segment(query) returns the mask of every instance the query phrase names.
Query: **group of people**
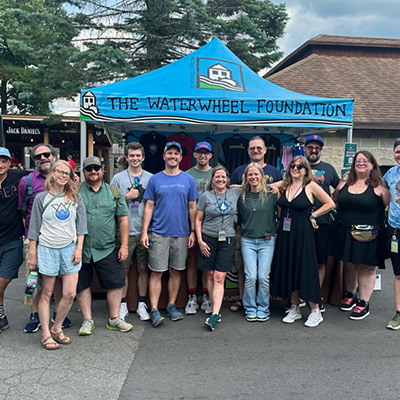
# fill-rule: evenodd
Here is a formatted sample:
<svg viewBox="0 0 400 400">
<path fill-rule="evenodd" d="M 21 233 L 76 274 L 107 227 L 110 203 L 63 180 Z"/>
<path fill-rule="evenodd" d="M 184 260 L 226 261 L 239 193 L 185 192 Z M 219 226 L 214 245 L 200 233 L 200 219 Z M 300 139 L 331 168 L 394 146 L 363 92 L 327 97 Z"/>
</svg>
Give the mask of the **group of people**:
<svg viewBox="0 0 400 400">
<path fill-rule="evenodd" d="M 273 295 L 290 300 L 290 306 L 282 321 L 289 324 L 302 319 L 300 303 L 303 299 L 309 302 L 311 311 L 304 325 L 315 328 L 322 322 L 324 309 L 320 289 L 323 283 L 328 254 L 344 262 L 344 293 L 340 310 L 351 312 L 350 319 L 359 320 L 369 316 L 369 302 L 374 287 L 376 268 L 382 267 L 389 250 L 395 274 L 394 286 L 396 314 L 386 326 L 391 329 L 400 329 L 400 259 L 398 255 L 400 196 L 400 138 L 394 142 L 394 156 L 397 164 L 382 177 L 376 159 L 369 151 L 359 151 L 355 156 L 349 172 L 340 179 L 332 166 L 321 159 L 324 143 L 319 135 L 311 135 L 305 141 L 305 156 L 294 156 L 284 179 L 277 169 L 263 162 L 267 149 L 263 139 L 257 136 L 250 139 L 248 150 L 250 163 L 236 168 L 230 180 L 228 171 L 221 165 L 211 168 L 212 151 L 209 142 L 198 142 L 194 150 L 195 166 L 186 172 L 181 171 L 182 147 L 178 142 L 167 142 L 163 154 L 165 169 L 154 175 L 142 169 L 145 154 L 142 145 L 134 141 L 126 146 L 127 169 L 116 174 L 109 185 L 103 181 L 104 167 L 99 157 L 89 156 L 83 162 L 84 183 L 78 183 L 71 164 L 56 158 L 54 148 L 48 144 L 35 145 L 31 154 L 36 166 L 35 172 L 10 169 L 11 155 L 7 148 L 0 148 L 0 212 L 2 216 L 0 234 L 0 332 L 9 326 L 3 304 L 5 288 L 17 275 L 24 258 L 23 235 L 29 243 L 25 247 L 27 269 L 39 271 L 39 290 L 31 306 L 31 314 L 24 332 L 36 332 L 42 326 L 42 346 L 50 351 L 72 342 L 63 330 L 71 325 L 68 313 L 76 296 L 83 319 L 78 335 L 90 335 L 95 327 L 91 309 L 91 286 L 94 270 L 102 288 L 106 290 L 109 312 L 107 328 L 127 332 L 133 328 L 124 318 L 128 315 L 127 298 L 129 268 L 136 264 L 138 273 L 137 292 L 138 296 L 137 313 L 142 321 L 150 320 L 155 328 L 165 320 L 159 309 L 163 273 L 168 271 L 168 302 L 165 315 L 176 321 L 183 318 L 183 313 L 176 308 L 176 301 L 181 282 L 181 271 L 187 270 L 188 299 L 184 312 L 188 315 L 196 313 L 199 306 L 207 315 L 205 323 L 212 331 L 220 321 L 226 273 L 235 265 L 239 275 L 239 300 L 229 308 L 235 312 L 244 309 L 246 320 L 263 322 L 269 319 L 270 285 Z M 201 271 L 203 296 L 198 300 L 198 271 Z M 387 236 L 385 230 L 385 207 L 389 205 Z M 56 311 L 50 314 L 50 299 L 54 295 Z"/>
</svg>

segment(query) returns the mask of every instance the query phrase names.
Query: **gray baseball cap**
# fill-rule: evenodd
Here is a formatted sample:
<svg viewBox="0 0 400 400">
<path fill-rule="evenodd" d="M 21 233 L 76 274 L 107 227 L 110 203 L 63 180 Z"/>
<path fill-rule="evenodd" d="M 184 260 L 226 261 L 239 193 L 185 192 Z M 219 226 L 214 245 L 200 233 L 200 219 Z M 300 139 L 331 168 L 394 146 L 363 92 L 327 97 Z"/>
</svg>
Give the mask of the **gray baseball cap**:
<svg viewBox="0 0 400 400">
<path fill-rule="evenodd" d="M 102 166 L 102 164 L 100 158 L 96 156 L 90 156 L 86 158 L 85 159 L 83 162 L 83 168 L 86 168 L 87 166 L 94 165 Z"/>
</svg>

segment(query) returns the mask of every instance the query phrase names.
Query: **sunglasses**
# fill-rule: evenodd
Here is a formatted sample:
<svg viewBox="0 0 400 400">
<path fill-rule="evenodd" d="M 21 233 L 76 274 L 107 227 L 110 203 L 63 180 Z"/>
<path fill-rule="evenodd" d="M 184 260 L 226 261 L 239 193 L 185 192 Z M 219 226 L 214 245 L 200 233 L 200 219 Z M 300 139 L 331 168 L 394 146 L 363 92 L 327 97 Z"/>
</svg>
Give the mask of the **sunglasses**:
<svg viewBox="0 0 400 400">
<path fill-rule="evenodd" d="M 36 161 L 40 160 L 42 157 L 43 156 L 45 158 L 49 158 L 51 156 L 51 152 L 46 152 L 38 154 L 37 154 L 33 156 L 33 159 Z"/>
<path fill-rule="evenodd" d="M 90 165 L 92 166 L 88 166 L 83 169 L 87 172 L 91 172 L 93 170 L 97 172 L 101 169 L 101 166 L 95 165 Z"/>
<path fill-rule="evenodd" d="M 290 169 L 294 169 L 301 170 L 304 168 L 305 169 L 307 168 L 303 165 L 299 164 L 290 164 Z"/>
</svg>

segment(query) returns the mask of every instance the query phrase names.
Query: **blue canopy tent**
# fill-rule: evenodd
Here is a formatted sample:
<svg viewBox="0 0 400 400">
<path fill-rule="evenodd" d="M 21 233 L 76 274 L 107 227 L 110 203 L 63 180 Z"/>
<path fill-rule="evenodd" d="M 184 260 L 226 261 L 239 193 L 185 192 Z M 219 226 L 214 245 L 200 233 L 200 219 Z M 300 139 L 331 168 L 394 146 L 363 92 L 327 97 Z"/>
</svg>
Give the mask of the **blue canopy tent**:
<svg viewBox="0 0 400 400">
<path fill-rule="evenodd" d="M 159 69 L 131 79 L 89 89 L 82 90 L 80 106 L 81 118 L 81 154 L 82 160 L 86 155 L 86 123 L 111 124 L 116 129 L 127 132 L 132 130 L 143 132 L 154 130 L 168 132 L 177 132 L 183 129 L 187 132 L 204 132 L 208 134 L 242 132 L 258 134 L 257 129 L 274 133 L 297 136 L 325 129 L 348 129 L 351 137 L 353 110 L 353 100 L 316 97 L 289 91 L 263 79 L 249 68 L 224 45 L 219 39 L 215 38 L 205 46 L 175 62 Z"/>
</svg>

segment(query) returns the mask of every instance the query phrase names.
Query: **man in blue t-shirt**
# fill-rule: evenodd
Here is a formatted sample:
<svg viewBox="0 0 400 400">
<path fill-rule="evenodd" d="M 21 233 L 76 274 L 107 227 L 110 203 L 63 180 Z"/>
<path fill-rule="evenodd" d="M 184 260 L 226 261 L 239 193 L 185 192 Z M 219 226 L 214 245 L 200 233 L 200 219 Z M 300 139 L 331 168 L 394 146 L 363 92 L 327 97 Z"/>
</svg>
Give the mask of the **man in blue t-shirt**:
<svg viewBox="0 0 400 400">
<path fill-rule="evenodd" d="M 175 304 L 181 281 L 180 271 L 185 270 L 188 247 L 192 247 L 195 243 L 195 225 L 196 203 L 198 195 L 194 178 L 179 169 L 179 164 L 182 159 L 182 149 L 180 144 L 176 142 L 168 142 L 165 147 L 163 157 L 165 164 L 165 169 L 150 178 L 144 196 L 146 203 L 144 211 L 141 241 L 142 245 L 149 250 L 149 269 L 151 270 L 149 282 L 149 291 L 151 307 L 150 317 L 155 328 L 164 320 L 158 309 L 158 305 L 162 284 L 161 279 L 164 272 L 168 270 L 170 275 L 168 284 L 169 298 L 166 314 L 174 321 L 182 319 L 184 315 L 177 310 Z M 147 233 L 150 226 L 150 234 Z"/>
<path fill-rule="evenodd" d="M 280 173 L 277 168 L 265 163 L 264 159 L 267 150 L 263 139 L 259 136 L 254 136 L 249 140 L 248 153 L 251 161 L 259 164 L 262 168 L 264 172 L 264 176 L 267 184 L 273 183 L 281 180 L 282 178 Z M 237 236 L 235 258 L 235 266 L 238 271 L 239 299 L 235 304 L 230 307 L 230 311 L 237 312 L 243 310 L 243 303 L 242 303 L 244 288 L 244 277 L 243 260 L 241 255 L 240 242 L 240 228 L 237 231 Z M 233 184 L 241 185 L 244 175 L 245 170 L 248 164 L 246 164 L 238 167 L 234 170 L 230 179 L 230 183 Z"/>
</svg>

